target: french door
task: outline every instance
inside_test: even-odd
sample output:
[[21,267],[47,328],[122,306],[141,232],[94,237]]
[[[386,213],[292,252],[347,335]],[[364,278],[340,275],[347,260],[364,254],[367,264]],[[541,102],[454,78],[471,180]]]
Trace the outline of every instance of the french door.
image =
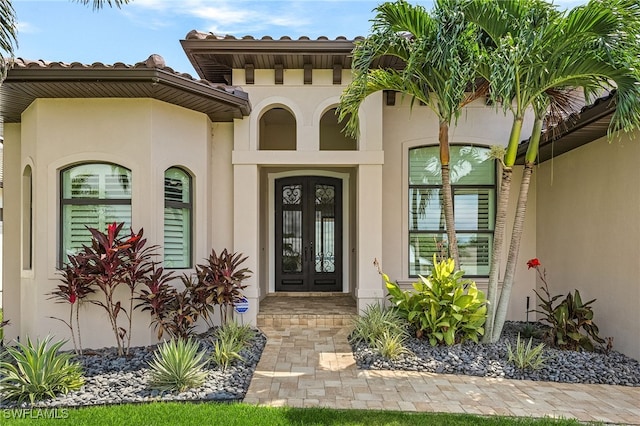
[[342,291],[342,180],[334,178],[311,176],[279,178],[275,182],[275,291],[302,291],[306,292],[325,291]]

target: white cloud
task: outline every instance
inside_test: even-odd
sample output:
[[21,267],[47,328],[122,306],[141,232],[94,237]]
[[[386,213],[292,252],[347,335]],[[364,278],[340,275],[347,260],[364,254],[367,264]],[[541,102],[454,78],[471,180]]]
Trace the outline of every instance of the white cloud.
[[40,32],[39,28],[34,26],[30,23],[25,21],[19,21],[16,23],[17,31],[18,29],[18,34],[23,33],[32,34],[36,34]]

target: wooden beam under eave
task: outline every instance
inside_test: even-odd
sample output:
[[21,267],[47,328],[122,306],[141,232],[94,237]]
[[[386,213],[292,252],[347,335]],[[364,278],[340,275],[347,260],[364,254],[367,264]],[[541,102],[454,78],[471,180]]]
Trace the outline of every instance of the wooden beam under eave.
[[334,64],[333,67],[333,84],[336,85],[340,85],[342,82],[342,65],[340,64]]
[[274,65],[275,75],[275,84],[278,85],[282,85],[283,83],[283,64],[276,64]]
[[254,84],[255,80],[255,74],[254,65],[252,64],[247,63],[246,65],[245,63],[245,83],[248,84]]
[[304,84],[312,84],[312,64],[310,63],[305,63],[304,66]]

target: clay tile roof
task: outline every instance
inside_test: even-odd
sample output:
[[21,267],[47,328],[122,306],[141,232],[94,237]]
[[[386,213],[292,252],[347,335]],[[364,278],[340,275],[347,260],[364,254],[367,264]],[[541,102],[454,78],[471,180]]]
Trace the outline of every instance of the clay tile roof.
[[[257,39],[251,36],[244,36],[240,38],[230,35],[219,35],[191,30],[181,42],[183,48],[198,75],[210,81],[232,84],[232,69],[243,69],[248,66],[258,69],[273,69],[276,64],[286,69],[302,69],[309,65],[314,69],[335,69],[336,66],[345,69],[351,69],[351,54],[355,42],[363,37],[358,37],[351,41],[342,35],[333,40],[323,35],[314,40],[304,35],[295,40],[289,36],[283,36],[278,39],[268,36]],[[393,59],[388,58],[383,61],[385,66],[396,66]]]
[[37,98],[73,98],[96,97],[153,98],[207,114],[214,121],[229,121],[249,114],[251,108],[247,93],[236,87],[194,78],[189,74],[177,72],[167,66],[163,57],[155,54],[149,56],[146,60],[132,65],[127,65],[121,62],[110,65],[97,62],[91,64],[54,62],[16,58],[0,90],[0,118],[5,122],[19,122],[21,113]]

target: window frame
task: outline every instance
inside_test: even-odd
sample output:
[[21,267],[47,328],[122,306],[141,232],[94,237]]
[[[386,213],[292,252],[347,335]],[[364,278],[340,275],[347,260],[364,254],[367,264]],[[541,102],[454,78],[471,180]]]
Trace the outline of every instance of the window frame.
[[[406,261],[408,277],[412,279],[416,278],[420,275],[412,273],[411,251],[412,243],[412,237],[417,234],[439,236],[446,236],[446,229],[413,230],[411,224],[411,200],[412,190],[417,189],[435,189],[439,191],[439,195],[442,196],[442,183],[438,184],[412,184],[410,180],[411,178],[411,152],[419,149],[430,148],[434,150],[438,165],[440,167],[439,157],[438,153],[439,145],[416,145],[408,148],[407,155],[407,173],[405,177],[407,185],[407,199],[406,208],[407,226],[406,230],[407,240],[407,256]],[[494,214],[493,218],[488,219],[492,225],[490,230],[474,229],[460,229],[456,227],[456,236],[458,240],[461,235],[490,235],[491,248],[495,232],[495,215],[497,206],[498,188],[498,168],[495,160],[493,160],[493,184],[451,184],[452,194],[454,201],[454,218],[456,209],[455,201],[456,191],[467,189],[493,190],[493,198],[492,203],[489,208]],[[489,151],[488,147],[471,144],[458,143],[449,145],[452,147],[470,147],[477,148]],[[488,278],[490,274],[465,274],[465,277],[474,278]],[[491,262],[492,250],[490,247],[489,252],[489,266]]]
[[[126,205],[132,206],[132,194],[127,198],[92,198],[88,197],[80,198],[65,198],[65,183],[64,174],[68,171],[78,167],[95,165],[114,166],[126,170],[129,174],[129,180],[130,192],[132,192],[132,173],[131,169],[116,163],[96,161],[90,161],[73,164],[59,170],[59,225],[58,264],[60,267],[67,261],[64,244],[64,229],[65,223],[64,207],[68,205]],[[133,214],[132,207],[131,209],[131,221]]]
[[[188,253],[187,266],[175,266],[165,267],[168,269],[191,269],[193,266],[193,209],[193,177],[189,171],[179,166],[170,166],[164,171],[163,178],[163,199],[164,203],[163,208],[163,263],[166,262],[166,254],[164,250],[166,249],[166,221],[165,216],[167,208],[187,210],[189,215],[188,222],[189,231],[187,236],[188,242]],[[167,173],[172,170],[178,170],[186,176],[188,180],[188,202],[169,200],[167,199],[166,186],[165,181],[167,177]]]

